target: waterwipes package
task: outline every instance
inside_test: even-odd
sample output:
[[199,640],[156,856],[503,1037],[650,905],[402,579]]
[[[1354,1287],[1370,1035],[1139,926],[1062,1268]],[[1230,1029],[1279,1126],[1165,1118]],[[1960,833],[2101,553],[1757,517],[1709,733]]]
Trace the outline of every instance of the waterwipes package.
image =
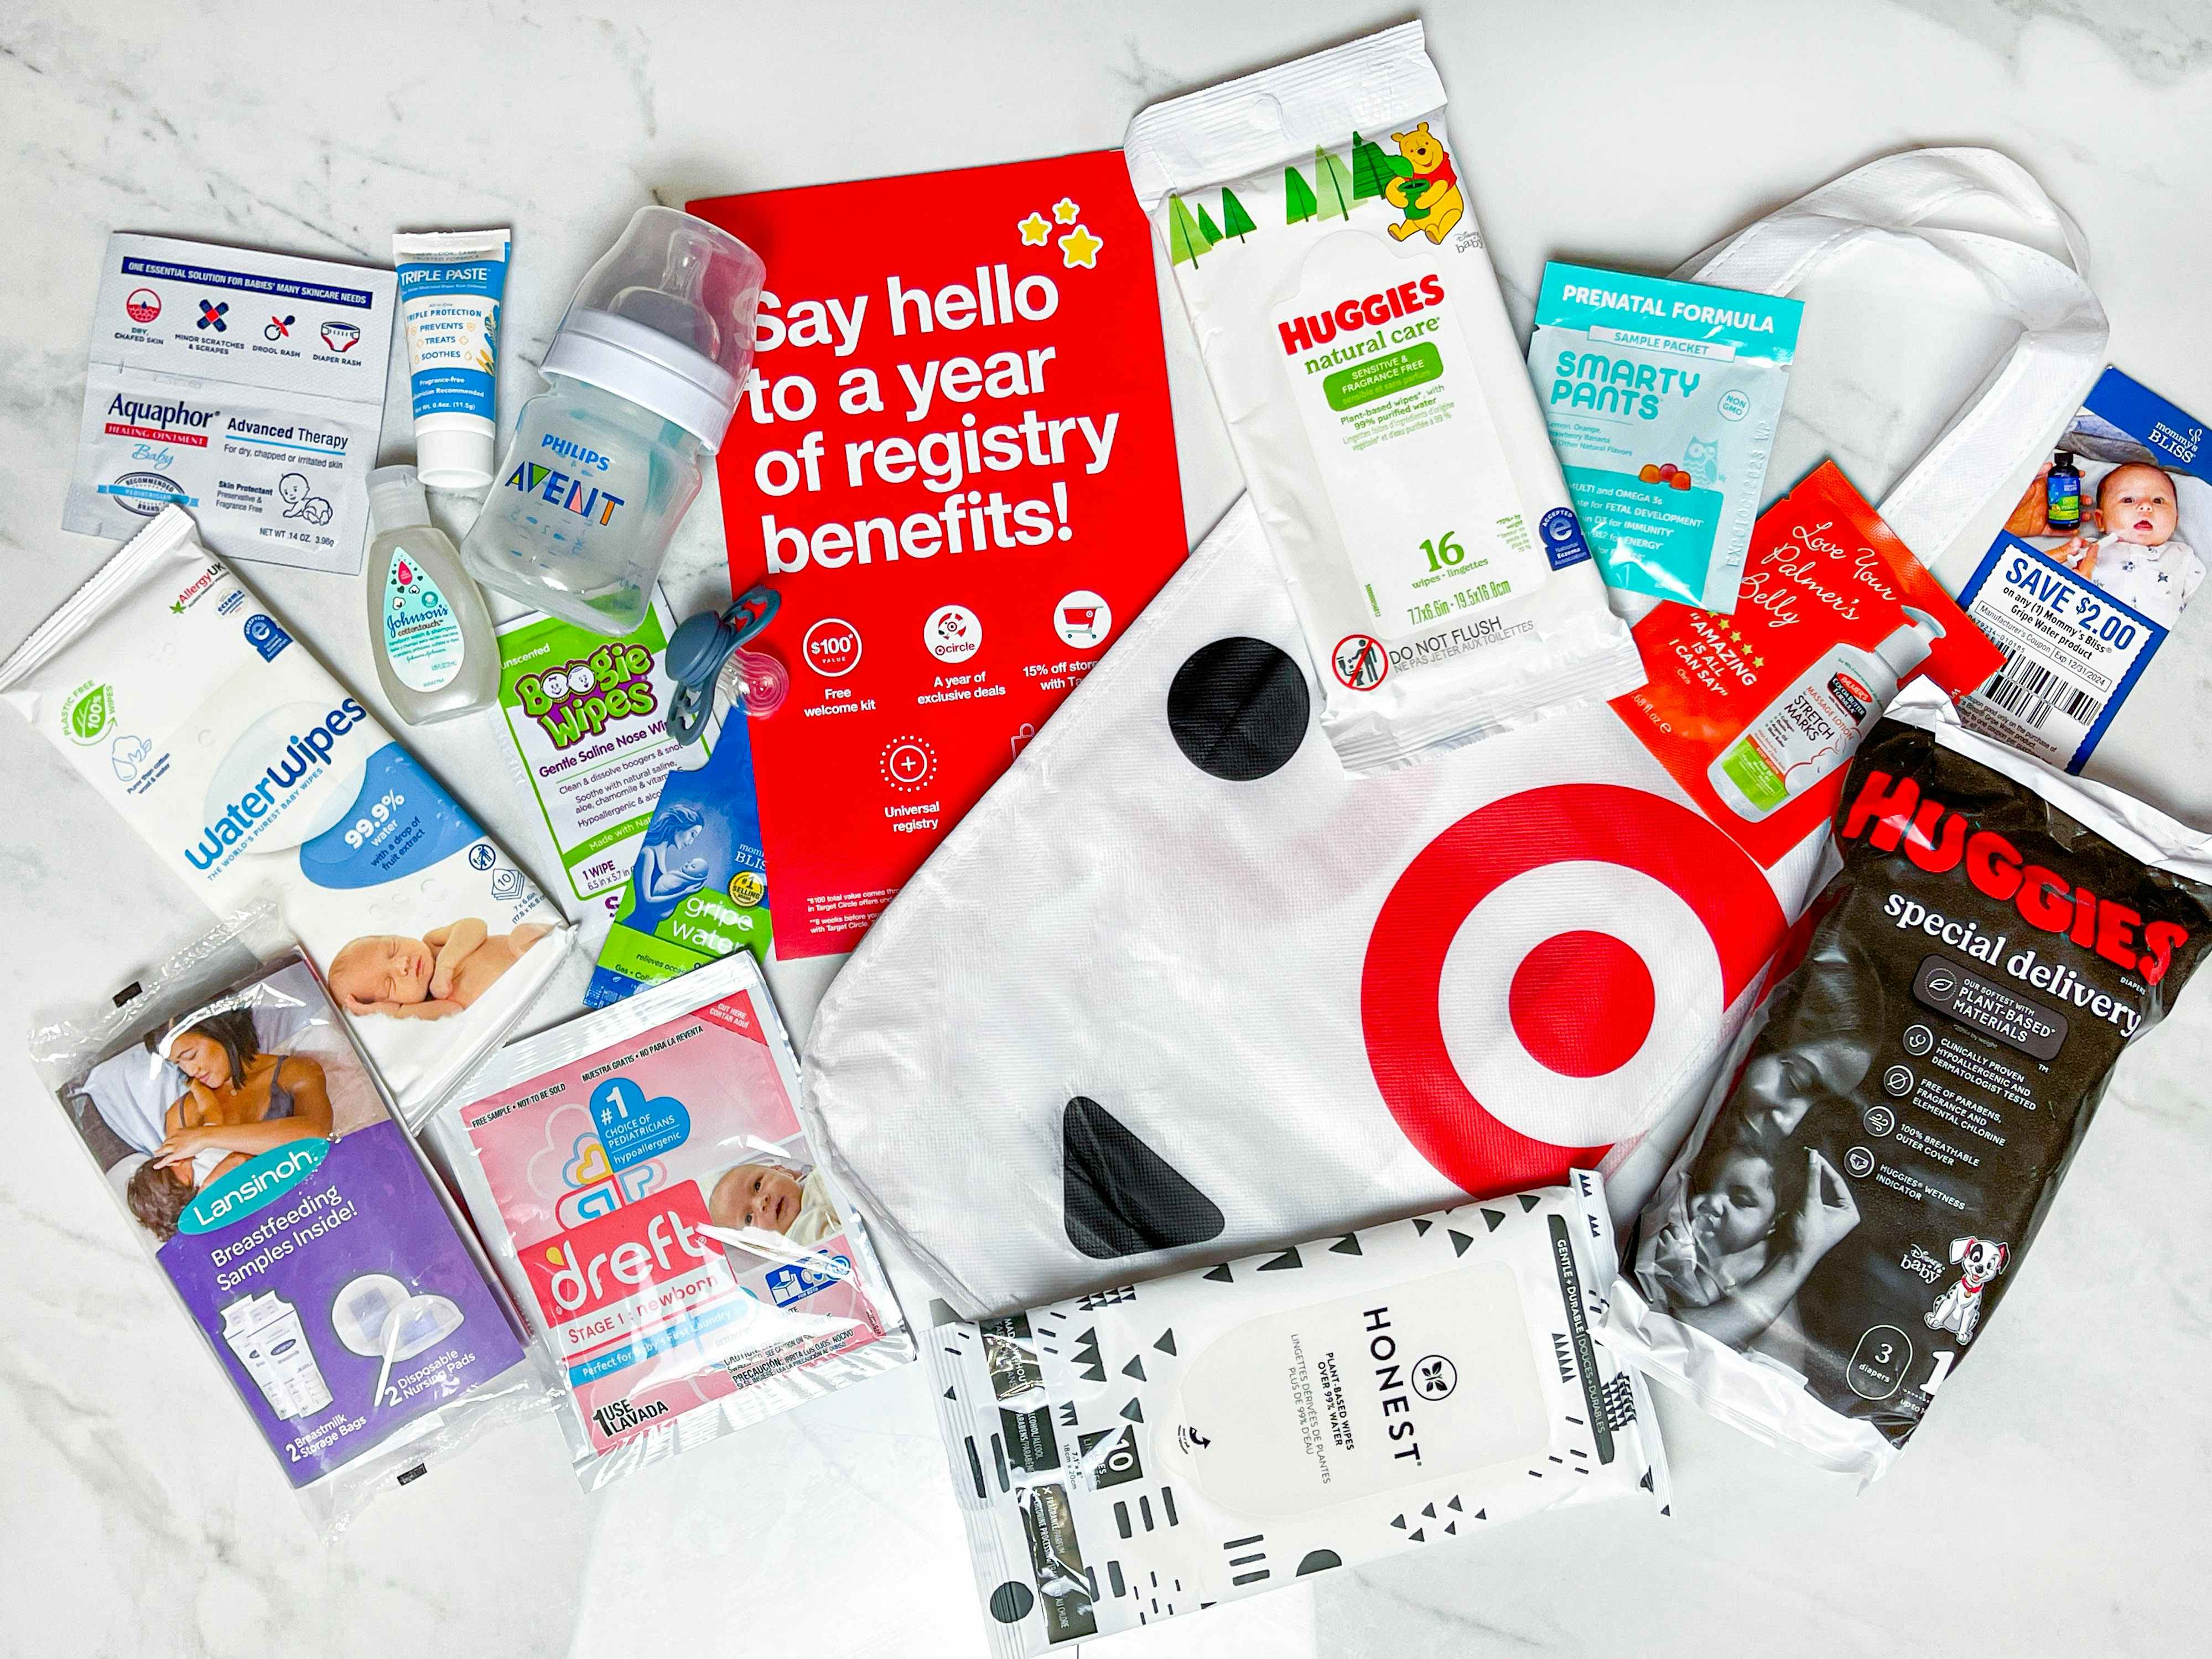
[[798,1066],[753,957],[744,951],[503,1050],[429,1126],[501,1273],[565,1380],[573,1408],[562,1413],[579,1479],[587,1490],[913,1358],[915,1350],[860,1220],[820,1164],[794,1113]]
[[255,1421],[279,1467],[325,1535],[336,1534],[370,1499],[411,1481],[487,1428],[552,1408],[559,1395],[550,1369],[532,1352],[482,1257],[386,1103],[313,968],[295,948],[238,975],[239,944],[274,921],[264,907],[169,963],[118,1010],[34,1032],[32,1046],[42,1075]]
[[124,817],[168,866],[217,914],[237,913],[270,890],[411,1126],[505,1036],[560,962],[572,933],[525,872],[198,538],[191,516],[171,506],[105,566],[0,665],[0,694]]
[[1413,23],[1144,111],[1129,129],[1124,146],[1134,191],[1164,243],[1255,506],[1322,676],[1322,727],[1349,769],[1373,772],[1638,688],[1645,677],[1626,627],[1611,613],[1534,400],[1490,260],[1462,191],[1443,116],[1444,90]]
[[119,234],[109,237],[96,308],[77,456],[62,528],[113,538],[129,538],[170,504],[191,509],[210,548],[228,557],[349,574],[361,571],[368,513],[367,482],[380,442],[394,304],[394,273],[387,270],[152,236]]
[[1643,1382],[1615,1360],[1601,1332],[1615,1272],[1615,1246],[1598,1176],[1579,1170],[1565,1184],[1419,1217],[982,1322],[939,1325],[926,1352],[996,1659],[1018,1659],[1274,1588],[1310,1573],[1457,1542],[1541,1509],[1641,1495],[1668,1513],[1668,1474]]
[[1529,351],[1529,370],[1585,536],[1610,586],[1721,612],[1733,611],[1771,456],[1803,309],[1800,301],[1552,262],[1546,268]]

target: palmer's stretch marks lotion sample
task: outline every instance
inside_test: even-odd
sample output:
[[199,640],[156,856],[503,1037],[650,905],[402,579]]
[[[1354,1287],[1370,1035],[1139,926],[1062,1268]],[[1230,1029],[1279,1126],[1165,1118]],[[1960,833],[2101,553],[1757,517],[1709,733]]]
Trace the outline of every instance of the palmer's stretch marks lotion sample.
[[1642,1384],[1607,1352],[1600,1335],[1617,1256],[1598,1176],[1576,1170],[1566,1185],[1482,1202],[982,1322],[939,1325],[925,1346],[997,1659],[1018,1659],[1260,1590],[1324,1569],[1472,1536],[1503,1520],[1564,1504],[1645,1493],[1665,1513],[1668,1478]]

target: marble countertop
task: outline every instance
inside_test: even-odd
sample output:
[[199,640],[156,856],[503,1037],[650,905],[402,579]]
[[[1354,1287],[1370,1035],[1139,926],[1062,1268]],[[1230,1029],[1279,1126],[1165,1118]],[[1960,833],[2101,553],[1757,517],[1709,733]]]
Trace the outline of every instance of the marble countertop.
[[[1060,8],[958,0],[920,6],[442,5],[413,0],[364,11],[0,0],[0,143],[13,232],[0,240],[0,568],[8,580],[0,650],[12,647],[111,550],[61,530],[100,257],[110,230],[153,231],[386,264],[393,228],[509,223],[516,234],[500,403],[512,415],[577,276],[640,204],[1111,146],[1145,103],[1404,17],[1370,0]],[[15,825],[1,848],[0,1091],[13,1131],[0,1174],[0,1254],[9,1264],[0,1364],[0,1654],[577,1656],[983,1652],[981,1624],[921,1369],[885,1376],[584,1498],[550,1419],[504,1431],[320,1546],[33,1078],[20,1036],[36,1010],[101,1000],[202,925],[194,901],[15,718],[0,715],[0,765]],[[2212,1358],[2204,1051],[2212,991],[2200,985],[2127,1061],[1996,1337],[1891,1479],[1860,1498],[1662,1397],[1676,1518],[1586,1509],[1121,1638],[1114,1655],[1723,1654],[1786,1645],[1819,1655],[2170,1652],[2202,1639],[2212,1431],[2192,1408]],[[2192,0],[1729,0],[1437,6],[1427,18],[1466,185],[1522,327],[1542,261],[1555,253],[1661,270],[1751,217],[1872,156],[1910,143],[1987,143],[2017,157],[2083,224],[2117,362],[2183,404],[2211,404],[2212,16]],[[2185,618],[2154,688],[2172,707],[2115,774],[2200,823],[2211,817],[2212,604]],[[1241,487],[1180,312],[1167,324],[1188,520],[1194,538]],[[1796,434],[1806,463],[1831,448],[1875,497],[1940,418],[1875,390]],[[504,737],[481,720],[416,734],[419,752],[512,847],[544,852],[528,805],[501,786]],[[356,580],[252,570],[295,629],[376,707]],[[682,530],[666,582],[681,611],[726,593],[712,486]],[[785,1018],[802,1034],[835,961],[774,969]],[[391,379],[385,458],[411,452],[404,374]],[[547,1024],[577,1006],[580,967],[532,1015]]]

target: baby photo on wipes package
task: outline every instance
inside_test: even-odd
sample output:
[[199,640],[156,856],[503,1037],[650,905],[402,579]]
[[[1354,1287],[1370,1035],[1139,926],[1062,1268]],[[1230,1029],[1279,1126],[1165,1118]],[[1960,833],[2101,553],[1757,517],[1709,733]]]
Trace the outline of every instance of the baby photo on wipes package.
[[1609,586],[1727,613],[1733,611],[1773,444],[1803,307],[1795,300],[1555,263],[1546,265],[1528,364],[1583,532]]

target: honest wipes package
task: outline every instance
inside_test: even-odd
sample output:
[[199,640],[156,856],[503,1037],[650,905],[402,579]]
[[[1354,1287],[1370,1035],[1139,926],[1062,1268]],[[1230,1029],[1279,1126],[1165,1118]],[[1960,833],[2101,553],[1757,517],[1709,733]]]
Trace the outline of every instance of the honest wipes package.
[[1547,264],[1529,351],[1529,367],[1583,532],[1609,586],[1725,613],[1734,610],[1799,331],[1802,303],[1794,300],[1556,263]]
[[410,1125],[499,1042],[557,966],[572,932],[526,872],[198,537],[191,517],[171,505],[0,665],[0,692],[213,911],[234,914],[270,890]]
[[1303,1575],[1418,1551],[1453,1551],[1502,1523],[1553,1506],[1637,1497],[1667,1513],[1668,1479],[1644,1384],[1609,1352],[1601,1331],[1615,1274],[1615,1246],[1598,1176],[1575,1170],[1566,1182],[970,1323],[939,1324],[925,1351],[996,1659],[1018,1659],[1284,1585]]
[[471,1081],[464,1096],[434,1116],[430,1128],[501,1273],[565,1378],[574,1408],[563,1415],[578,1477],[587,1489],[913,1358],[915,1350],[860,1220],[817,1161],[794,1112],[798,1066],[752,956],[744,951],[507,1048]]
[[209,546],[226,557],[350,574],[361,570],[368,509],[367,480],[380,441],[394,302],[393,271],[147,235],[118,234],[109,237],[96,307],[78,452],[62,528],[116,538],[128,538],[171,503],[191,509]]
[[1124,146],[1133,185],[1165,246],[1266,534],[1322,674],[1322,726],[1346,767],[1379,770],[1638,686],[1645,677],[1626,627],[1610,612],[1532,392],[1444,122],[1444,91],[1415,22],[1145,111],[1130,127]]

